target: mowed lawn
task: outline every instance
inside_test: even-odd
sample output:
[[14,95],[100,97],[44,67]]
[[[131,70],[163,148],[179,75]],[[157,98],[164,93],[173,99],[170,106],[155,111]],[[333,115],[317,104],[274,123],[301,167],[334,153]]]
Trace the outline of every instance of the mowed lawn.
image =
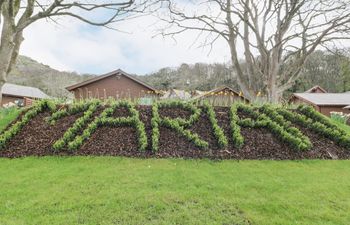
[[350,161],[221,161],[168,159],[135,159],[115,157],[48,157],[38,158],[31,157],[18,159],[0,159],[0,224],[309,224],[350,224]]

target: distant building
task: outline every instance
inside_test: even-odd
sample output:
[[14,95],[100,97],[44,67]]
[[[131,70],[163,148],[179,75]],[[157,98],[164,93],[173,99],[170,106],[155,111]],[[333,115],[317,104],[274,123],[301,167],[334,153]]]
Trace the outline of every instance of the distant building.
[[7,83],[6,82],[2,88],[2,97],[1,106],[4,106],[11,105],[15,104],[19,106],[26,106],[31,105],[33,100],[38,99],[43,99],[50,98],[50,97],[39,89],[37,88],[26,86],[18,85]]
[[118,70],[99,76],[93,78],[77,84],[65,88],[69,91],[75,95],[75,99],[87,99],[89,98],[106,99],[111,97],[117,99],[142,99],[146,101],[150,99],[159,95],[157,90],[151,86],[127,73],[119,69]]
[[350,93],[346,92],[348,93],[294,93],[290,99],[290,103],[297,104],[307,104],[313,106],[316,110],[325,115],[330,116],[330,112],[340,112],[349,113],[350,99]]
[[249,101],[248,99],[244,97],[241,93],[239,93],[231,88],[226,86],[221,86],[197,96],[194,97],[190,100],[200,104],[204,102],[204,101],[208,101],[210,103],[215,106],[229,106],[233,104],[235,102],[239,101],[248,103]]
[[327,91],[321,87],[317,85],[313,87],[306,91],[304,92],[307,93],[327,93]]
[[176,89],[171,89],[167,91],[166,91],[162,97],[160,98],[163,99],[172,99],[183,100],[187,100],[191,98],[192,96],[190,92],[188,91]]

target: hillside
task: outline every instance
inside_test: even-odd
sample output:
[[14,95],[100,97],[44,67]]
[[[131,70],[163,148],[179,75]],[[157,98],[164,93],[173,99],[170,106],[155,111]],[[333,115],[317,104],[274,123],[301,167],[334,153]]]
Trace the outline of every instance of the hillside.
[[[202,63],[188,64],[184,63],[177,67],[172,68],[168,67],[159,69],[158,71],[141,76],[136,76],[140,79],[159,89],[163,90],[171,88],[198,90],[209,90],[222,85],[227,85],[237,90],[239,90],[233,70],[229,64],[219,63],[210,64]],[[346,60],[339,60],[339,56],[333,55],[327,52],[317,51],[311,55],[309,59],[303,68],[301,77],[291,89],[284,94],[287,96],[293,92],[302,92],[310,88],[315,85],[319,85],[331,92],[342,92],[350,90],[350,57],[346,57]],[[16,84],[31,86],[39,88],[48,94],[55,97],[67,97],[69,94],[64,87],[86,80],[94,75],[81,75],[74,72],[62,72],[40,63],[26,56],[20,56],[16,65],[8,78],[8,82]],[[261,81],[257,80],[250,84],[255,90],[262,91],[264,86]]]
[[72,72],[62,72],[54,69],[49,66],[40,63],[28,57],[24,56],[19,56],[16,66],[13,69],[8,78],[8,82],[16,84],[29,86],[36,87],[40,89],[49,95],[55,97],[69,97],[69,92],[64,88],[75,83],[80,82],[87,79],[93,75],[80,75],[76,73]]

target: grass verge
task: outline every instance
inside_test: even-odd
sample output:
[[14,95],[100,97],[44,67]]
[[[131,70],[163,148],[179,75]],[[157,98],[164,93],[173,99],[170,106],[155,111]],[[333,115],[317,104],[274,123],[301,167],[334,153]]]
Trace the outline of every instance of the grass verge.
[[347,224],[350,219],[350,161],[222,161],[167,159],[134,159],[114,157],[50,157],[36,158],[31,157],[19,159],[0,159],[0,224],[251,224]]

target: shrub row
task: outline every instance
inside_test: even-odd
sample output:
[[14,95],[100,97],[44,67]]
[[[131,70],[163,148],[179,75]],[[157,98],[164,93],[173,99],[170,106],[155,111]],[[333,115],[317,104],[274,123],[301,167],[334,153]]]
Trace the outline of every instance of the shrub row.
[[303,142],[306,147],[306,149],[310,149],[312,148],[312,144],[309,138],[304,135],[299,129],[295,127],[291,127],[291,122],[287,120],[285,120],[285,118],[276,111],[276,108],[269,104],[266,104],[261,107],[260,106],[260,111],[264,113],[268,116],[275,122],[279,124],[281,126],[288,132],[298,138]]
[[[185,128],[194,124],[199,118],[201,110],[192,104],[179,101],[173,101],[169,102],[157,102],[153,104],[152,109],[152,113],[153,117],[151,122],[152,126],[152,151],[158,151],[159,147],[159,136],[160,138],[159,125],[161,125],[173,129],[177,132],[182,135],[190,141],[194,143],[198,147],[204,149],[208,148],[208,142],[204,141],[196,134],[194,134]],[[192,114],[188,120],[181,118],[170,119],[169,117],[161,118],[159,114],[159,109],[160,107],[180,108],[192,111]]]
[[153,152],[157,152],[159,148],[159,142],[160,136],[159,125],[161,121],[159,114],[158,107],[158,103],[153,103],[152,108],[152,117],[151,121],[152,131],[152,150]]
[[66,116],[71,115],[88,110],[91,104],[96,104],[96,102],[100,100],[88,100],[76,102],[66,108],[63,108],[53,113],[47,120],[51,125],[54,125],[57,121],[58,120]]
[[187,127],[193,125],[199,118],[201,114],[201,110],[193,104],[189,103],[186,103],[182,101],[164,101],[158,103],[160,108],[179,108],[190,111],[192,113],[189,119],[186,119],[178,117],[177,116],[176,120],[179,124]]
[[[135,105],[128,101],[110,101],[110,105],[100,114],[100,116],[95,118],[86,128],[80,136],[76,136],[74,140],[68,143],[68,150],[75,150],[79,149],[83,142],[87,140],[94,133],[98,127],[103,126],[134,126],[137,131],[139,150],[141,151],[145,151],[148,145],[147,141],[147,137],[144,125],[142,121],[140,120],[138,111],[135,109]],[[123,117],[115,118],[111,117],[115,110],[119,107],[126,107],[129,111],[131,115],[130,117]]]
[[217,121],[215,112],[213,106],[207,102],[204,102],[203,107],[205,110],[208,116],[213,129],[214,135],[216,137],[218,144],[220,148],[226,148],[228,145],[228,141],[226,137],[222,128],[218,125],[218,121]]
[[243,111],[255,119],[255,121],[247,119],[245,119],[243,123],[239,122],[240,126],[257,127],[266,128],[276,135],[276,137],[280,139],[282,141],[288,144],[292,147],[298,150],[305,150],[309,149],[309,148],[308,144],[304,143],[303,139],[296,137],[282,126],[275,122],[270,119],[266,114],[262,113],[260,113],[255,109],[251,106],[242,104],[240,104],[238,109]]
[[236,148],[240,148],[242,147],[244,143],[244,139],[242,135],[241,134],[241,130],[239,125],[238,124],[239,120],[240,120],[237,113],[238,105],[240,103],[236,103],[232,105],[230,109],[230,127],[232,134],[232,139],[233,143]]
[[55,103],[47,100],[42,100],[40,101],[36,101],[32,107],[23,115],[21,119],[16,122],[0,135],[0,149],[4,148],[9,140],[19,133],[23,126],[27,124],[30,120],[31,119],[38,115],[39,113],[44,111],[44,110],[48,109],[51,111],[55,111],[56,107]]
[[336,142],[338,144],[344,147],[350,148],[350,136],[342,132],[339,131],[339,128],[334,129],[332,125],[332,127],[328,127],[328,126],[320,122],[314,120],[305,115],[302,115],[282,108],[278,108],[277,111],[287,119],[299,125],[307,127],[317,133]]
[[[68,143],[74,139],[77,134],[81,131],[92,118],[94,113],[97,109],[100,104],[100,101],[96,100],[88,103],[87,105],[89,105],[88,109],[84,112],[83,116],[77,119],[71,127],[64,133],[63,137],[56,141],[53,145],[53,149],[57,151],[60,150],[65,147]],[[72,113],[75,113],[80,111],[81,110],[78,111],[78,107],[72,107],[73,110],[74,108],[74,112],[72,111],[65,111],[66,113],[64,114],[69,115]],[[60,117],[55,116],[54,119],[62,118],[63,113],[60,113],[55,115],[60,115]],[[56,120],[51,120],[51,124],[55,123]],[[64,110],[61,110],[57,112],[61,112]],[[79,106],[80,108],[80,103]]]
[[299,107],[298,105],[297,111],[304,115],[313,120],[323,124],[328,127],[333,129],[336,130],[343,135],[346,135],[346,132],[338,127],[338,126],[332,123],[329,118],[318,112],[312,107],[307,105],[300,105]]

